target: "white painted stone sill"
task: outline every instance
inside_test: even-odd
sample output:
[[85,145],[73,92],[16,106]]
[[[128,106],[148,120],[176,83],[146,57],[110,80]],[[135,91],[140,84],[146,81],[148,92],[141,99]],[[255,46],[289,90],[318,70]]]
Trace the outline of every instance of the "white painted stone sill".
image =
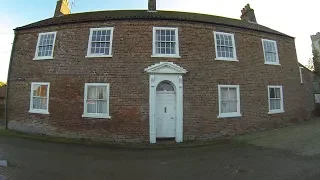
[[49,114],[49,112],[48,111],[38,110],[29,110],[29,113],[44,114]]
[[107,115],[102,115],[88,114],[83,114],[82,117],[85,118],[89,118],[104,119],[111,119],[111,116]]
[[269,111],[268,114],[273,114],[284,113],[286,111]]
[[181,58],[181,56],[177,55],[164,55],[158,54],[160,55],[151,55],[151,57],[165,58]]
[[89,55],[85,56],[85,58],[110,58],[113,56],[111,55]]
[[228,118],[237,117],[241,117],[243,116],[239,113],[234,113],[236,114],[220,114],[216,117],[219,118]]
[[239,60],[237,59],[221,58],[215,58],[215,60],[222,61],[230,61],[233,62],[231,61],[235,62],[239,62]]
[[53,57],[51,56],[48,56],[44,57],[36,57],[32,60],[53,60]]
[[269,63],[265,62],[264,64],[266,65],[270,65],[281,66],[281,64],[277,63]]

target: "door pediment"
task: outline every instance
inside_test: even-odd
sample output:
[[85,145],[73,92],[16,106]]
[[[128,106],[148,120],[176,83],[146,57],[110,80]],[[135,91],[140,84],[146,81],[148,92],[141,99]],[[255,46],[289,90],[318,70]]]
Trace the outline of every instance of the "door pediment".
[[171,62],[160,62],[148,67],[148,68],[145,69],[145,72],[155,74],[184,74],[188,71],[186,70],[180,66]]

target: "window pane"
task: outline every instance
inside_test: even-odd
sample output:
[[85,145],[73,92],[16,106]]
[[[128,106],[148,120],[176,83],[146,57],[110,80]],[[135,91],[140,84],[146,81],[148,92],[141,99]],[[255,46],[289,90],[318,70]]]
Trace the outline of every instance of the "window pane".
[[156,90],[159,91],[174,91],[174,88],[170,82],[166,81],[162,81],[157,87]]
[[40,37],[39,44],[37,48],[38,48],[38,52],[37,55],[41,57],[42,56],[52,56],[53,45],[54,41],[55,34],[51,34],[53,33],[49,34],[44,34],[40,35]]
[[97,107],[96,109],[97,105],[97,101],[93,100],[88,100],[87,103],[87,113],[96,113],[97,111],[96,112]]
[[97,113],[107,113],[107,101],[103,100],[104,101],[97,101]]
[[220,88],[221,94],[221,100],[228,100],[228,88]]
[[281,101],[280,99],[270,99],[270,110],[282,109],[281,108],[281,103],[280,105]]
[[229,108],[228,101],[221,101],[221,113],[227,113]]
[[237,100],[237,89],[235,88],[229,88],[229,100]]
[[97,92],[96,91],[96,87],[94,86],[88,86],[87,99],[96,99],[97,97],[96,96]]
[[107,92],[106,88],[107,90],[106,86],[99,86],[98,88],[97,86],[98,95],[98,99],[102,99],[106,100],[107,96],[106,98],[106,90]]
[[273,88],[269,88],[270,94],[270,98],[276,98],[275,95],[275,89]]
[[234,101],[229,101],[229,111],[227,112],[237,112],[237,101],[236,100]]
[[162,30],[156,30],[155,33],[156,31],[155,52],[158,54],[174,54],[177,52],[175,48],[176,43],[175,34],[175,30],[172,30],[164,29]]
[[33,109],[41,109],[46,110],[47,108],[47,98],[35,97],[33,97]]
[[280,88],[275,88],[275,97],[277,98],[281,98],[280,92]]
[[42,85],[34,84],[33,87],[33,96],[46,97],[47,97],[47,90],[48,86],[46,85]]

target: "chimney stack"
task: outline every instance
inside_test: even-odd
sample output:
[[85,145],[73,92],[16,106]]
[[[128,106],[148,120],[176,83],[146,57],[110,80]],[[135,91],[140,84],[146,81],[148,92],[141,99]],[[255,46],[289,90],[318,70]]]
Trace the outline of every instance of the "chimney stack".
[[254,23],[257,23],[255,15],[253,8],[252,10],[249,4],[248,4],[241,10],[241,14],[242,13],[240,18],[242,19],[240,20],[243,20]]
[[70,8],[69,7],[69,1],[67,0],[58,0],[57,2],[55,11],[54,16],[55,17],[66,15],[70,14],[71,12]]
[[148,11],[151,12],[155,12],[156,10],[156,0],[148,0]]

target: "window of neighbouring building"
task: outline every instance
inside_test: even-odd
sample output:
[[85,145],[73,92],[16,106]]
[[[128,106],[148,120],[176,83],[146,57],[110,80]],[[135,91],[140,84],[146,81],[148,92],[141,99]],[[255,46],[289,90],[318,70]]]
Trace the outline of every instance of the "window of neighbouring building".
[[113,27],[108,27],[106,28],[91,28],[90,31],[88,47],[87,53],[87,57],[111,57],[112,55],[112,49],[113,31]]
[[241,116],[240,111],[240,94],[239,85],[218,85],[219,103],[219,116],[217,117],[236,117]]
[[44,82],[33,82],[31,85],[31,91],[30,104],[30,108],[29,112],[34,113],[48,114],[49,113],[48,109],[49,103],[49,93],[50,83]]
[[283,101],[283,95],[282,86],[268,86],[268,91],[269,109],[269,114],[275,113],[279,113],[284,112]]
[[109,93],[110,89],[109,84],[103,83],[86,83],[85,85],[84,98],[84,110],[83,117],[100,118],[110,118],[109,113]]
[[279,65],[279,60],[277,46],[276,41],[264,39],[262,39],[263,48],[264,54],[265,64]]
[[235,43],[234,37],[234,34],[229,33],[215,32],[214,33],[215,44],[216,58],[214,59],[218,60],[235,61],[239,61],[237,60]]
[[178,32],[178,28],[158,27],[154,27],[153,30],[153,57],[179,57],[179,51]]
[[56,32],[48,32],[46,33],[39,33],[38,38],[37,45],[36,49],[35,56],[34,60],[49,59],[53,59],[53,55],[55,42],[56,36]]

